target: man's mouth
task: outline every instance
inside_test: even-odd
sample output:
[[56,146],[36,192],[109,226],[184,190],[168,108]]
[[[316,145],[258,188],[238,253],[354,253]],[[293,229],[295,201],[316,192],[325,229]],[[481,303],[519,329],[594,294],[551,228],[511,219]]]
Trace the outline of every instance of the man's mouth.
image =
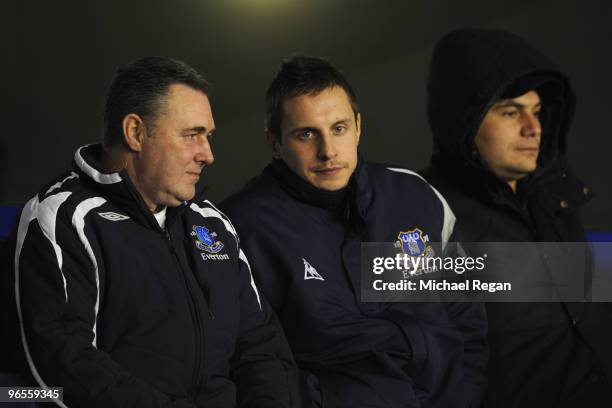
[[519,153],[530,154],[536,154],[539,152],[539,148],[537,147],[519,147],[514,150],[518,151]]
[[337,174],[345,168],[342,166],[330,166],[332,167],[317,168],[313,170],[316,174],[324,176],[333,176]]

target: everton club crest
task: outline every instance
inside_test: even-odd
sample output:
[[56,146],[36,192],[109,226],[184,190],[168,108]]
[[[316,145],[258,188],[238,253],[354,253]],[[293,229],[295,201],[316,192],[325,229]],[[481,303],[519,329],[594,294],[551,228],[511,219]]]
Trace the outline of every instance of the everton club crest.
[[396,246],[400,247],[405,254],[409,256],[419,256],[430,257],[434,255],[433,249],[426,243],[430,241],[428,235],[424,235],[422,231],[418,228],[407,231],[400,231],[397,237],[398,239]]
[[206,252],[214,254],[220,252],[224,245],[221,241],[216,241],[215,238],[217,234],[213,232],[210,232],[208,228],[201,226],[194,225],[191,235],[196,237],[195,243],[196,247]]

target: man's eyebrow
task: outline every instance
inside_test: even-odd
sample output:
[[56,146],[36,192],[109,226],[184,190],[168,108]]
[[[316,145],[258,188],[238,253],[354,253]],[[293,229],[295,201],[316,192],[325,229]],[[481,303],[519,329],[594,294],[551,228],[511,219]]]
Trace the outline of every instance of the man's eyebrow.
[[336,121],[332,126],[335,126],[339,124],[346,124],[351,123],[353,119],[349,117],[345,117],[347,118],[343,118]]
[[295,134],[299,132],[309,131],[316,132],[316,130],[314,127],[304,126],[298,126],[294,128],[293,128],[288,131],[288,134]]
[[[196,127],[187,128],[182,131],[185,133],[191,132],[200,133],[205,133],[209,132],[207,128],[204,126],[194,126]],[[215,130],[214,128],[209,131],[212,132]]]
[[[510,99],[506,100],[502,100],[494,104],[493,109],[498,109],[502,108],[513,107],[517,109],[523,109],[527,108],[527,105],[519,103],[514,100]],[[541,107],[542,103],[541,101],[534,105],[534,109],[535,108]]]

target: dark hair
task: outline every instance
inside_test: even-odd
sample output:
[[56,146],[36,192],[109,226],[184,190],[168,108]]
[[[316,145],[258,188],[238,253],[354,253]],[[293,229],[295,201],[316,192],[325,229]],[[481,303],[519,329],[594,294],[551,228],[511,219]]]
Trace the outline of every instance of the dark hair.
[[359,111],[357,97],[351,86],[341,72],[324,59],[319,57],[296,55],[283,60],[281,67],[269,86],[266,95],[266,132],[273,134],[280,142],[280,130],[282,118],[282,103],[287,99],[307,94],[317,94],[330,87],[339,86],[347,93],[351,106],[356,118]]
[[130,113],[134,113],[153,124],[160,111],[161,105],[170,85],[178,83],[184,84],[209,96],[212,87],[195,69],[180,61],[165,57],[144,57],[134,61],[118,69],[106,97],[104,117],[104,145],[111,146],[120,143],[123,139],[122,122],[124,117]]

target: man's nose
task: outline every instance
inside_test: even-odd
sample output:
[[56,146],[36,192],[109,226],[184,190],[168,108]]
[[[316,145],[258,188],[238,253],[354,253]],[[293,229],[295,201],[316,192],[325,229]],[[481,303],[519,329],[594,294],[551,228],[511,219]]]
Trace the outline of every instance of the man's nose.
[[333,159],[338,155],[334,142],[333,136],[327,133],[323,133],[320,135],[319,148],[318,155],[320,159],[325,161]]
[[532,113],[525,113],[523,118],[522,135],[528,137],[539,137],[542,132],[541,124],[540,120],[538,116]]
[[214,157],[211,146],[210,141],[208,137],[204,136],[201,141],[199,141],[198,145],[198,149],[195,160],[199,162],[203,166],[208,166],[212,165],[214,161]]

